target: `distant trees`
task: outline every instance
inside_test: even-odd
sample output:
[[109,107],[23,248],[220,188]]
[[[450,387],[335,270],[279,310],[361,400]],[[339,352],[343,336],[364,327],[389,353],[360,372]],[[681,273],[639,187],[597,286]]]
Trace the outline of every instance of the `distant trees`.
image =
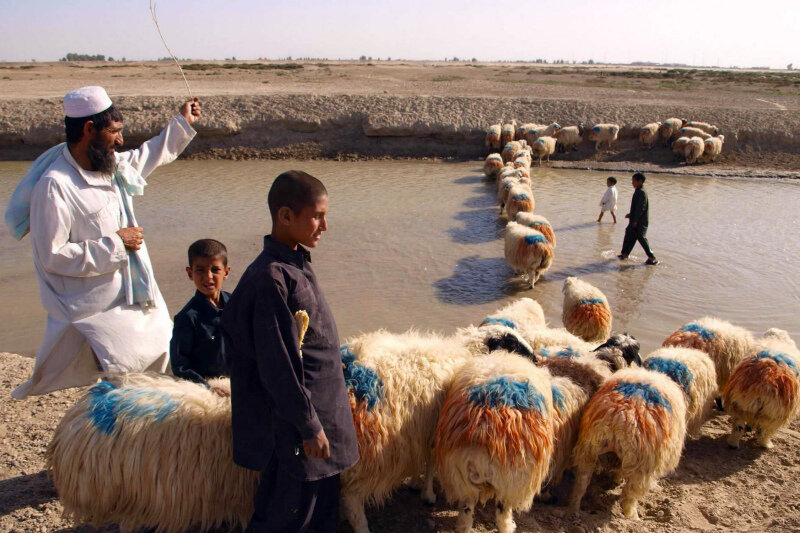
[[[106,56],[101,54],[93,55],[89,54],[67,53],[66,56],[61,58],[60,61],[106,61]],[[108,61],[113,61],[113,58],[109,58]]]
[[793,63],[789,63],[787,66],[787,70],[792,70],[793,66]]

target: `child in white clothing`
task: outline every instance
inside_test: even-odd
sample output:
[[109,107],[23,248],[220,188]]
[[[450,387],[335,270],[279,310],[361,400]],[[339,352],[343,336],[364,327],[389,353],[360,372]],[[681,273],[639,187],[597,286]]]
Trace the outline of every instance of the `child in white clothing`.
[[615,214],[618,196],[617,190],[615,186],[617,182],[616,178],[610,176],[607,180],[607,189],[602,198],[600,203],[601,207],[601,212],[597,220],[597,223],[601,221],[605,212],[610,211],[614,223],[617,222]]

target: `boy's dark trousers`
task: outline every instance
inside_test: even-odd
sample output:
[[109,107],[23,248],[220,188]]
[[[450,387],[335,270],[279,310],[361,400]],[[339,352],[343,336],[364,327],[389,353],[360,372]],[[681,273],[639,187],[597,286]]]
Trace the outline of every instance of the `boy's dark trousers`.
[[654,254],[650,248],[646,237],[647,227],[639,228],[634,228],[630,223],[626,228],[621,254],[624,256],[628,256],[632,250],[635,243],[638,241],[644,250],[648,258],[653,258]]
[[266,469],[262,471],[254,502],[254,513],[244,533],[334,533],[339,521],[339,507],[340,475],[336,475],[315,481],[304,481],[291,476],[279,463],[277,457],[274,453]]

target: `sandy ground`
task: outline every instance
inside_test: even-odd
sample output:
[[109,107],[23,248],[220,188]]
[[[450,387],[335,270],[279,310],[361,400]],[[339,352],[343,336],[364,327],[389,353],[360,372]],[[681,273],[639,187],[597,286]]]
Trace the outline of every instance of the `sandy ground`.
[[[562,124],[613,122],[622,125],[621,140],[613,149],[597,153],[587,142],[579,151],[555,157],[559,165],[575,168],[648,168],[680,173],[723,173],[739,175],[800,175],[800,73],[784,71],[674,71],[664,68],[483,63],[371,61],[225,62],[183,61],[191,91],[202,99],[206,115],[198,125],[199,135],[185,154],[193,158],[321,158],[340,159],[422,157],[470,159],[486,156],[482,140],[486,127],[501,120]],[[84,63],[0,64],[0,159],[30,159],[62,137],[60,98],[69,90],[88,83],[104,85],[126,116],[127,145],[133,146],[156,133],[187,93],[177,68],[170,63]],[[726,137],[724,152],[715,164],[687,167],[675,163],[667,149],[640,150],[633,137],[639,126],[673,116],[715,123]]]
[[[730,451],[725,444],[727,417],[720,414],[705,424],[700,440],[687,442],[681,462],[676,472],[662,480],[658,489],[650,493],[640,504],[641,522],[622,519],[618,500],[621,489],[604,477],[595,477],[583,502],[583,514],[577,519],[565,517],[562,506],[537,503],[531,513],[517,515],[518,531],[621,532],[628,533],[690,531],[799,531],[800,524],[800,418],[778,433],[773,450],[763,451],[746,440],[739,451]],[[3,372],[0,381],[0,444],[0,532],[83,532],[99,531],[86,526],[80,526],[61,516],[63,510],[54,488],[43,470],[43,455],[54,430],[66,410],[84,393],[86,389],[74,389],[19,401],[10,400],[10,390],[30,375],[33,360],[13,354],[0,353]],[[373,532],[453,532],[456,512],[441,499],[434,508],[427,508],[411,489],[401,489],[383,508],[367,510]],[[479,532],[494,531],[493,512],[486,508],[478,511],[475,529]],[[563,503],[572,482],[568,477],[555,492]],[[118,532],[117,528],[110,524],[99,532]],[[343,523],[338,530],[349,533],[350,528]]]

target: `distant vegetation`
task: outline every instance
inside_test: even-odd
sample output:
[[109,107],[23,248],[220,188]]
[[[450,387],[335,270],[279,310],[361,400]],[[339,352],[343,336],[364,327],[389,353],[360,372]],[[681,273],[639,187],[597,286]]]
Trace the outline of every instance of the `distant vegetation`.
[[296,63],[286,63],[282,64],[270,63],[226,63],[222,64],[206,63],[194,63],[186,65],[182,65],[183,70],[198,71],[202,71],[218,69],[230,69],[253,70],[295,70],[304,69],[303,65]]
[[[66,56],[61,58],[60,61],[106,61],[106,56],[101,54],[92,55],[88,54],[68,53],[67,52]],[[113,62],[113,58],[109,57],[108,60]]]

